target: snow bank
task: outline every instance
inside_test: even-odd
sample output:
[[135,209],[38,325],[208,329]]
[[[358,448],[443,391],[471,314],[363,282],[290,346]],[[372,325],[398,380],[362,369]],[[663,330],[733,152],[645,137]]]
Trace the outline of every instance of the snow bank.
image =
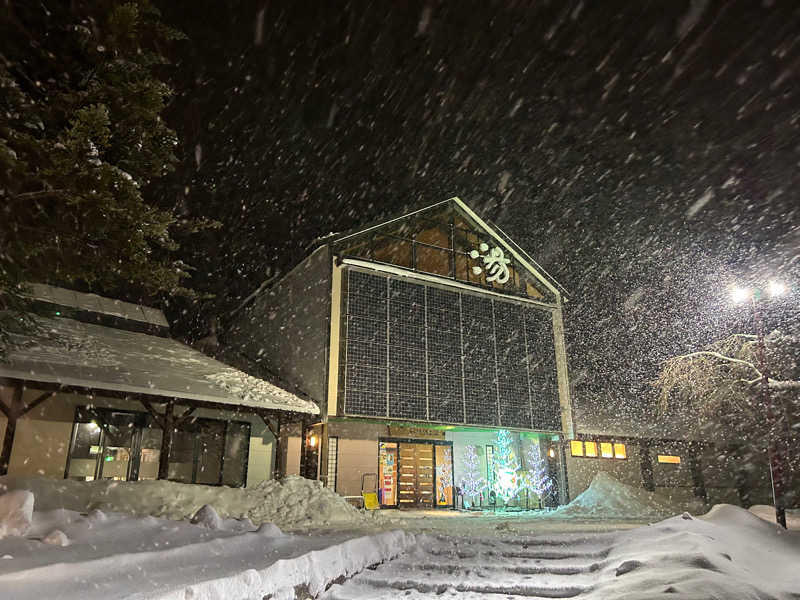
[[757,517],[745,509],[731,505],[716,505],[704,516],[696,518],[686,513],[652,525],[621,533],[611,547],[598,583],[589,598],[631,598],[654,597],[669,594],[676,598],[723,598],[727,600],[748,600],[756,598],[793,598],[800,589],[800,575],[797,570],[800,559],[800,533],[784,530]]
[[333,491],[322,487],[320,482],[290,475],[281,481],[267,481],[254,488],[235,488],[185,484],[166,481],[150,481],[128,482],[101,481],[87,482],[38,478],[0,478],[0,490],[31,490],[36,497],[38,509],[44,511],[62,508],[84,513],[94,510],[181,519],[194,517],[203,506],[208,505],[222,518],[249,519],[254,523],[273,522],[283,529],[345,525],[374,521],[375,517],[354,507]]
[[[622,483],[606,472],[598,472],[588,488],[567,505],[545,514],[543,517],[568,518],[615,519],[645,519],[662,518],[676,513],[676,505],[669,499],[658,494]],[[698,503],[698,509],[703,505]]]
[[[270,598],[274,600],[294,598],[297,588],[316,596],[336,579],[352,575],[371,565],[391,559],[413,545],[416,537],[403,531],[388,531],[361,536],[352,532],[321,533],[316,535],[284,535],[273,525],[262,525],[258,530],[250,521],[237,522],[235,527],[228,521],[218,528],[210,528],[205,524],[93,511],[90,515],[61,509],[35,513],[27,537],[6,537],[0,544],[0,597],[5,599],[12,589],[14,600],[40,600],[45,597],[66,600],[106,600],[110,598],[132,600],[234,600]],[[209,511],[205,509],[204,516],[214,521]]]

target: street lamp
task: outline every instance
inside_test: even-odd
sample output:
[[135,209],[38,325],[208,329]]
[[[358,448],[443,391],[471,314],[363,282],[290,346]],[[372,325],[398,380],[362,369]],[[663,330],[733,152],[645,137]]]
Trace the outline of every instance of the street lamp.
[[[786,459],[779,435],[780,430],[769,386],[769,367],[766,355],[765,332],[764,322],[761,314],[759,300],[762,296],[761,290],[735,287],[731,290],[731,296],[734,302],[739,304],[749,299],[752,301],[753,316],[757,334],[756,356],[759,370],[761,374],[759,391],[762,403],[766,408],[766,413],[768,424],[768,455],[776,520],[779,525],[786,529],[786,519],[784,498],[785,474]],[[777,297],[783,295],[787,289],[783,283],[775,281],[770,281],[767,287],[768,294],[772,297]]]

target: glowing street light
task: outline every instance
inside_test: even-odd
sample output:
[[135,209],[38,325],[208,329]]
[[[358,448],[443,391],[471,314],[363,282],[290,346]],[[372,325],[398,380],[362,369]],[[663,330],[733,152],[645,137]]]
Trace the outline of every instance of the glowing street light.
[[[769,384],[769,367],[766,350],[764,323],[761,312],[759,299],[763,297],[762,290],[745,288],[735,286],[730,294],[734,302],[738,304],[748,300],[752,300],[753,318],[757,333],[756,358],[758,362],[758,368],[761,373],[760,386],[761,405],[765,407],[769,431],[768,448],[767,448],[776,518],[776,522],[786,529],[786,520],[784,496],[786,457],[779,435],[778,420],[776,413],[776,408],[772,400]],[[778,297],[787,292],[787,286],[782,283],[773,280],[768,283],[767,292],[771,298]]]

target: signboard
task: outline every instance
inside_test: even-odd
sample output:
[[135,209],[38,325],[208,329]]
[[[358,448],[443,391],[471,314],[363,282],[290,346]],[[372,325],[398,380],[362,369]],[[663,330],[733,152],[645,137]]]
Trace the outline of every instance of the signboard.
[[393,426],[389,425],[389,436],[392,437],[407,439],[427,439],[444,441],[446,432],[442,430],[423,427],[405,426]]

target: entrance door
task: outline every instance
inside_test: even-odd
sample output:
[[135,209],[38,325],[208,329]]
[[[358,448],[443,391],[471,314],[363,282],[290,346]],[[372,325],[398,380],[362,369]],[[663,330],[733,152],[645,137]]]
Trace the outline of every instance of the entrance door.
[[398,482],[399,500],[398,504],[402,508],[432,508],[434,504],[434,444],[416,443],[401,443],[399,445],[399,475]]

